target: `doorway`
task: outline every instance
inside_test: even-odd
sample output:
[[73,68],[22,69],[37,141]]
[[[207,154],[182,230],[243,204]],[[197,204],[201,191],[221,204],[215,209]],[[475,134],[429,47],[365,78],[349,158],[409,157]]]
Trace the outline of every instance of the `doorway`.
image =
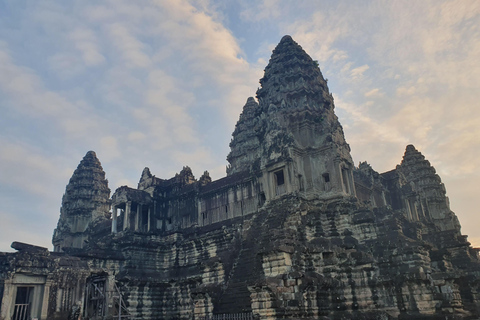
[[31,312],[34,294],[34,287],[30,286],[18,286],[17,289],[15,302],[14,309],[13,320],[27,320],[31,318]]

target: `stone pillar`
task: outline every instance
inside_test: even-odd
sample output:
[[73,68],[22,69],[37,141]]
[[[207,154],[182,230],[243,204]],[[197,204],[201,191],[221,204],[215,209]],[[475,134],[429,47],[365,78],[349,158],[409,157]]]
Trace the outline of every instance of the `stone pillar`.
[[413,221],[413,213],[411,211],[409,200],[408,198],[404,200],[404,204],[407,216],[407,220],[408,219],[411,221]]
[[335,191],[336,192],[344,192],[342,177],[341,167],[340,160],[336,159],[334,161],[333,171],[331,175],[330,174],[331,189]]
[[351,172],[347,166],[342,164],[339,166],[340,172],[340,179],[342,188],[340,189],[346,194],[353,194],[353,192],[351,183],[350,178],[352,177],[353,180],[353,176]]
[[356,191],[354,182],[353,173],[353,167],[352,169],[349,165],[348,174],[348,178],[350,189],[351,194],[355,196],[356,196]]
[[202,211],[203,210],[202,206],[202,202],[199,198],[197,201],[197,213],[196,211],[197,217],[197,225],[199,226],[203,226],[203,222]]
[[275,197],[274,182],[274,173],[269,171],[267,171],[265,172],[266,184],[266,194],[267,200],[273,199]]
[[135,225],[134,229],[135,231],[139,231],[141,226],[142,226],[142,220],[141,222],[142,212],[142,206],[139,202],[137,205],[137,207],[135,221]]
[[154,201],[153,204],[153,212],[151,212],[150,223],[151,221],[150,230],[157,230],[157,211],[158,211],[157,206],[157,201]]
[[47,280],[44,287],[43,298],[41,309],[41,314],[40,319],[42,320],[46,320],[48,315],[48,308],[50,293],[50,289],[52,282],[49,280]]
[[148,210],[147,225],[147,231],[148,233],[151,229],[151,216],[152,210],[151,206],[152,205],[148,206]]
[[3,294],[3,298],[1,299],[0,314],[0,319],[10,319],[13,314],[13,311],[15,300],[14,294],[16,293],[15,286],[12,280],[7,280],[3,283],[4,287]]
[[383,206],[386,206],[387,204],[385,193],[382,189],[382,194]]
[[124,230],[128,230],[130,226],[130,221],[131,205],[131,201],[127,201],[126,204],[125,212],[124,217]]
[[113,234],[117,233],[117,207],[113,205],[112,206],[112,226],[111,231]]

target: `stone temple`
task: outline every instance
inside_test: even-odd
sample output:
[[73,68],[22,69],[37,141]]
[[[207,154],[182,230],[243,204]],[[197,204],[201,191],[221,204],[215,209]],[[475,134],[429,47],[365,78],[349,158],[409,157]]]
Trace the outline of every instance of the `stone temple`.
[[188,166],[170,179],[157,178],[147,167],[143,170],[137,187],[119,186],[112,196],[100,162],[92,150],[87,153],[74,172],[63,197],[58,225],[53,234],[54,251],[20,242],[13,242],[14,253],[0,253],[0,319],[339,319],[478,319],[480,315],[480,265],[478,253],[461,233],[458,219],[450,209],[444,185],[432,166],[413,145],[408,145],[399,165],[391,171],[379,174],[366,161],[355,167],[341,126],[334,112],[334,101],[317,63],[288,35],[276,47],[266,68],[256,98],[248,98],[233,132],[226,177],[212,182],[207,171],[197,180]]

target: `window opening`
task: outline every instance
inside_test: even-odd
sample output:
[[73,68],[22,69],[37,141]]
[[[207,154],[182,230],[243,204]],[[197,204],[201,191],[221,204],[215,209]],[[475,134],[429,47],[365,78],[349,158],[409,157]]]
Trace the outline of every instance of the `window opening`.
[[324,184],[324,191],[330,191],[330,178],[329,173],[325,173],[321,176],[323,176]]
[[277,186],[283,185],[285,183],[284,178],[283,170],[282,170],[275,172],[276,182]]
[[145,232],[149,231],[148,230],[148,208],[147,206],[147,210],[142,210],[142,214],[141,218],[142,224],[142,230]]
[[279,171],[274,172],[276,185],[276,195],[280,195],[285,193],[286,191],[285,185],[284,172],[283,170],[279,170]]
[[325,173],[323,174],[324,182],[326,183],[330,182],[330,180],[329,173]]
[[342,178],[344,186],[345,191],[348,195],[350,192],[350,190],[348,180],[348,170],[344,168],[342,168]]
[[261,192],[260,195],[259,202],[259,206],[262,207],[266,201],[266,197],[264,192]]

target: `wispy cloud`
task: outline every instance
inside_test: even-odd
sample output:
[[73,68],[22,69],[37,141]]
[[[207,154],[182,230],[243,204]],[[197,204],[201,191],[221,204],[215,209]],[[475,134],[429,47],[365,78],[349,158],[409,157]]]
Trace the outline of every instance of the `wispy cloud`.
[[145,68],[151,66],[151,60],[149,56],[144,52],[146,45],[137,39],[130,33],[126,27],[117,22],[110,25],[106,26],[111,39],[117,50],[122,56],[124,60],[127,67],[132,67]]
[[104,62],[105,58],[100,52],[97,38],[95,34],[91,30],[84,28],[77,28],[70,33],[70,37],[74,43],[75,47],[80,51],[84,62],[86,66],[95,66],[100,64]]
[[376,88],[373,89],[369,91],[364,94],[366,98],[367,97],[373,97],[381,95],[380,89]]
[[358,67],[351,70],[350,73],[351,77],[354,79],[358,79],[362,77],[364,72],[368,70],[369,68],[369,66],[368,65],[364,65],[359,67]]
[[282,14],[282,6],[281,1],[275,0],[262,0],[255,3],[250,4],[244,8],[244,9],[240,14],[241,17],[246,20],[259,22],[260,21],[279,18]]

